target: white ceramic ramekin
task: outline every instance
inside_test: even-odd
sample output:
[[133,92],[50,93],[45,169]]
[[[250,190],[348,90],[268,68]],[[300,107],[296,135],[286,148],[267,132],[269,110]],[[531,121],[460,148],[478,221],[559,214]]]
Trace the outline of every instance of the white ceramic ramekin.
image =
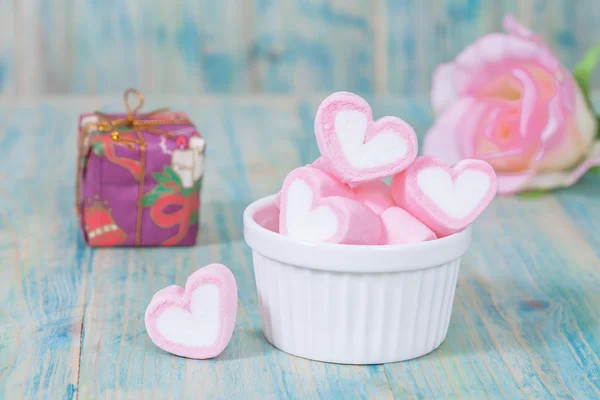
[[254,269],[265,338],[276,347],[290,354],[314,360],[350,364],[376,364],[400,361],[422,356],[437,348],[445,338],[449,323],[461,256],[467,251],[471,241],[471,228],[439,240],[409,245],[365,246],[306,243],[278,234],[278,210],[274,203],[275,195],[253,202],[244,212],[244,237],[253,252]]

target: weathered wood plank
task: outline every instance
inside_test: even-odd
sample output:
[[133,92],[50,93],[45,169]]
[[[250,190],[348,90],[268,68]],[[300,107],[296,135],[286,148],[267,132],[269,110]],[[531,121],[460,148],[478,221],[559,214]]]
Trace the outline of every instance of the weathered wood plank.
[[83,316],[82,275],[91,253],[79,244],[72,215],[74,137],[64,134],[76,115],[71,111],[46,105],[33,107],[3,106],[0,112],[0,149],[7,154],[0,162],[2,188],[0,192],[0,305],[1,346],[0,359],[0,398],[73,397],[77,388],[81,326]]
[[597,169],[586,174],[578,184],[571,190],[563,190],[556,193],[556,197],[566,213],[579,232],[595,251],[597,256],[600,257],[600,238],[597,233],[600,232],[600,208],[598,203],[600,198],[600,171]]
[[13,26],[15,30],[13,46],[15,47],[15,77],[17,90],[19,94],[28,95],[42,93],[44,88],[43,74],[44,62],[42,58],[42,53],[40,14],[40,0],[25,0],[14,3],[15,10],[14,15],[15,21]]
[[[43,1],[38,5],[39,19],[39,32],[36,36],[39,43],[39,57],[41,80],[41,86],[39,93],[70,93],[73,86],[72,80],[73,66],[73,47],[75,40],[73,32],[74,14],[71,0],[54,0],[50,1]],[[26,59],[25,61],[30,63],[35,60]],[[32,22],[27,21],[27,26]]]
[[246,52],[244,47],[239,9],[234,2],[216,2],[206,1],[196,2],[157,0],[149,2],[131,1],[119,7],[112,7],[106,2],[99,3],[80,0],[75,3],[74,26],[75,43],[74,50],[75,92],[100,93],[115,93],[133,85],[144,91],[175,93],[246,91],[249,86],[246,68]]
[[[505,0],[493,2],[478,0],[351,0],[320,0],[279,2],[268,0],[238,2],[234,1],[134,0],[126,2],[81,0],[57,0],[50,2],[35,0],[10,1],[1,0],[2,20],[0,42],[0,92],[26,95],[38,93],[116,93],[131,85],[150,92],[174,93],[227,92],[305,93],[311,91],[350,90],[360,92],[417,94],[429,92],[432,72],[438,64],[453,59],[459,51],[485,33],[502,30],[501,22],[505,12],[511,12],[523,23],[541,34],[564,64],[570,68],[598,40],[600,13],[593,0],[578,1],[575,7],[570,0]],[[598,85],[599,71],[594,82]]]
[[288,2],[257,2],[250,18],[254,21],[252,41],[250,45],[251,61],[258,74],[259,90],[269,92],[298,92],[347,90],[361,92],[367,92],[373,90],[372,43],[372,30],[370,26],[372,10],[368,0],[339,1],[317,0],[305,1],[299,0]]
[[17,92],[16,83],[16,74],[15,69],[16,49],[14,44],[16,39],[15,22],[15,13],[14,2],[11,0],[0,0],[0,89],[0,93],[7,94],[13,94]]
[[[120,110],[120,98],[57,98],[50,101],[0,99],[0,295],[0,397],[161,398],[477,398],[597,398],[600,394],[600,342],[598,336],[600,293],[600,242],[597,237],[599,214],[596,204],[600,175],[589,175],[574,188],[536,199],[498,198],[475,226],[475,241],[463,260],[448,337],[438,350],[417,360],[384,366],[356,367],[318,363],[292,357],[271,347],[263,338],[249,248],[243,243],[241,213],[251,200],[275,192],[289,169],[312,162],[318,155],[313,133],[313,116],[323,94],[297,100],[290,97],[222,97],[200,98],[181,96],[148,99],[148,109],[168,104],[188,112],[208,139],[208,156],[203,198],[200,245],[189,249],[111,249],[91,251],[81,242],[72,212],[76,113],[97,108]],[[172,283],[183,284],[190,272],[210,262],[223,262],[233,270],[239,285],[239,315],[232,343],[216,361],[194,361],[173,357],[157,349],[147,337],[142,318],[153,292]],[[387,114],[399,115],[412,124],[421,136],[432,120],[427,97],[411,100],[387,96],[370,98],[376,118]]]

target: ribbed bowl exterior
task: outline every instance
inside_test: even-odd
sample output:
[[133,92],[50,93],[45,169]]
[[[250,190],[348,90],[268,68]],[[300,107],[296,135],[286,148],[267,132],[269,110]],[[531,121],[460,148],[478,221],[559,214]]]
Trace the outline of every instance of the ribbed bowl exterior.
[[422,356],[437,348],[445,338],[449,324],[459,268],[460,258],[441,265],[423,269],[381,273],[338,272],[306,268],[280,262],[253,251],[254,268],[265,337],[277,348],[293,355],[320,361],[349,364],[374,364],[400,361]]

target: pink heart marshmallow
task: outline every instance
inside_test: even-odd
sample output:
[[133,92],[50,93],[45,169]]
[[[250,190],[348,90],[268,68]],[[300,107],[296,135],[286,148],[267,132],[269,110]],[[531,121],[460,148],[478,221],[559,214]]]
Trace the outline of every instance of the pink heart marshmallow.
[[[332,196],[337,195],[353,199],[354,196],[352,188],[350,186],[340,182],[335,177],[328,173],[322,157],[319,157],[312,163],[299,168],[309,168],[319,170],[313,173],[318,175],[320,179],[327,183],[323,186],[323,190],[325,191],[324,196]],[[277,208],[280,208],[281,196],[281,191],[275,194],[274,202]]]
[[218,356],[225,348],[231,339],[235,325],[237,310],[237,287],[235,279],[232,273],[226,266],[219,264],[210,264],[191,274],[188,278],[184,288],[174,285],[166,287],[155,294],[146,310],[145,323],[148,334],[155,345],[167,352],[180,356],[195,359],[208,359]]
[[307,242],[320,242],[346,244],[376,244],[380,241],[382,225],[380,218],[368,207],[363,204],[350,199],[352,192],[347,185],[342,184],[334,178],[318,169],[307,167],[302,167],[294,170],[285,178],[280,197],[280,233]]
[[338,92],[329,96],[321,103],[316,114],[314,125],[317,143],[323,159],[319,164],[320,168],[325,168],[343,182],[354,183],[369,181],[396,174],[408,167],[416,157],[418,147],[416,135],[412,127],[400,118],[389,116],[374,121],[369,104],[358,95],[347,92]]
[[412,165],[404,171],[394,177],[392,181],[392,196],[397,205],[405,209],[435,232],[439,238],[461,231],[474,221],[485,209],[493,199],[497,190],[496,175],[492,167],[484,161],[467,159],[459,162],[452,168],[448,167],[442,160],[434,157],[418,157]]

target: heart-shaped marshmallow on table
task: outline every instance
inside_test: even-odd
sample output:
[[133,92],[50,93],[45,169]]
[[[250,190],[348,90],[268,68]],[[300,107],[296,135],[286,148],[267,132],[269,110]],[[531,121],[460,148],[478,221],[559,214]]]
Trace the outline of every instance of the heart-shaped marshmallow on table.
[[321,242],[347,244],[377,244],[380,240],[382,229],[381,219],[367,206],[351,199],[352,191],[347,185],[342,184],[333,177],[318,169],[306,166],[295,169],[285,178],[280,197],[280,233],[301,240],[309,242]]
[[234,276],[228,268],[220,264],[211,264],[200,269],[189,276],[185,285],[185,289],[175,285],[169,286],[159,291],[155,294],[146,310],[145,319],[146,330],[151,339],[159,348],[175,355],[196,359],[206,359],[215,357],[223,351],[231,339],[235,325],[237,310],[237,286]]
[[348,92],[337,92],[327,97],[318,108],[314,125],[317,143],[324,161],[321,165],[343,182],[352,183],[369,181],[393,175],[403,170],[412,163],[416,156],[418,147],[416,134],[411,126],[399,118],[390,116],[374,121],[369,104],[359,96]]
[[463,160],[459,162],[452,168],[448,167],[442,160],[434,157],[418,157],[412,165],[404,171],[394,177],[391,185],[393,198],[397,205],[408,211],[435,232],[440,237],[446,236],[462,230],[474,221],[485,209],[493,199],[497,191],[496,175],[492,167],[484,161],[478,160]]

